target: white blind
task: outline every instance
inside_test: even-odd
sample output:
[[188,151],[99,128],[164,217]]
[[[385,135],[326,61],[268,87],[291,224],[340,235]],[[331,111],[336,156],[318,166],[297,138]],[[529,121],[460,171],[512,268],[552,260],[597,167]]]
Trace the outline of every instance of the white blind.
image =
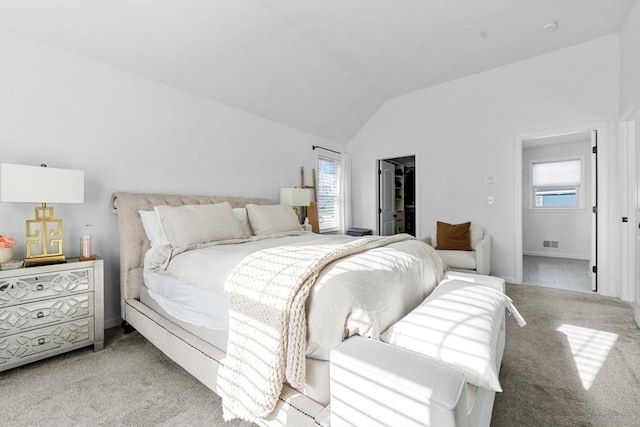
[[562,186],[575,186],[580,185],[581,179],[581,161],[578,159],[575,160],[537,163],[532,163],[532,185],[535,187]]
[[318,155],[318,191],[317,195],[318,199],[318,212],[320,232],[338,231],[340,227],[340,182],[341,164],[340,160],[327,157],[322,155]]

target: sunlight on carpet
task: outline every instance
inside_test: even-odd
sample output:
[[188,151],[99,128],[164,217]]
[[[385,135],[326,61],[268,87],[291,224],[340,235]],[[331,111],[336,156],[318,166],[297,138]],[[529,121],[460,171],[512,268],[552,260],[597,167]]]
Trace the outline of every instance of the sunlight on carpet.
[[609,353],[618,338],[617,334],[573,325],[563,324],[557,330],[565,334],[567,337],[580,379],[585,390],[589,390],[593,384]]

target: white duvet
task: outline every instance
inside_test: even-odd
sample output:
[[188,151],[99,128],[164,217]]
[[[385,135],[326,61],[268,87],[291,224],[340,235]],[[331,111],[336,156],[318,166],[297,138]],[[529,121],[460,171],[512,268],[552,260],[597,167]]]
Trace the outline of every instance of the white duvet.
[[[307,356],[318,359],[329,360],[329,351],[348,337],[358,335],[377,339],[382,332],[422,302],[440,280],[444,270],[442,262],[433,249],[424,242],[412,239],[374,249],[333,262],[324,269],[311,291],[306,307],[307,321]],[[226,324],[227,313],[221,313],[226,305],[219,302],[226,299],[224,285],[228,276],[239,262],[250,253],[271,247],[324,237],[310,233],[297,236],[290,236],[233,244],[217,245],[188,251],[175,256],[168,265],[165,272],[152,275],[169,275],[180,280],[169,286],[154,286],[148,283],[150,293],[165,309],[172,304],[171,296],[178,294],[183,301],[187,289],[195,287],[198,297],[190,299],[189,304],[197,305],[200,300],[205,306],[192,310],[178,309],[167,310],[181,320],[205,326],[212,323],[202,319],[209,313],[218,324]],[[217,301],[212,310],[208,301]],[[178,292],[173,286],[185,287]],[[202,297],[203,289],[208,297]],[[193,310],[196,316],[188,315]]]

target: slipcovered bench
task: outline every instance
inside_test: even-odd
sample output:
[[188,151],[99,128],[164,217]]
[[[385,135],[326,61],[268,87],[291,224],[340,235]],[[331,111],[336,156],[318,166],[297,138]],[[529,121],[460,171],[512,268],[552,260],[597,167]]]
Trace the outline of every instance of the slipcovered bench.
[[506,306],[511,301],[504,293],[504,279],[467,273],[448,272],[443,281],[424,302],[382,334],[381,341],[360,337],[352,337],[333,350],[330,358],[331,426],[449,426],[466,427],[489,426],[496,391],[501,391],[497,376],[500,368],[505,342],[504,323]]

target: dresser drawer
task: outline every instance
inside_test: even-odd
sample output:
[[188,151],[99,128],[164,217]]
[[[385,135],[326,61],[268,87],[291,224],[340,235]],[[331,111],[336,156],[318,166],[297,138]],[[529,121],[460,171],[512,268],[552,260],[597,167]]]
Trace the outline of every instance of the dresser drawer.
[[6,307],[32,301],[39,300],[50,297],[57,297],[93,291],[93,268],[82,268],[84,269],[66,270],[48,273],[15,276],[3,278],[0,278],[0,307]]
[[84,317],[92,316],[94,313],[94,300],[92,292],[83,294],[48,299],[42,301],[6,307],[0,307],[0,337],[11,335],[19,332],[65,322]]
[[94,318],[86,318],[30,331],[22,332],[4,337],[0,337],[0,370],[19,365],[31,360],[36,360],[94,343]]

